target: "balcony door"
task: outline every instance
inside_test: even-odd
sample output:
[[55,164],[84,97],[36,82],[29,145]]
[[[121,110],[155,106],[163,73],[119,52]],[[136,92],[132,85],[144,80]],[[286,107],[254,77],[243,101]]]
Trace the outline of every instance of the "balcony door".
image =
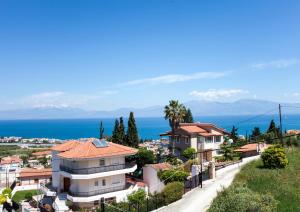
[[64,192],[69,192],[69,190],[71,183],[70,178],[64,178],[63,183],[64,181]]

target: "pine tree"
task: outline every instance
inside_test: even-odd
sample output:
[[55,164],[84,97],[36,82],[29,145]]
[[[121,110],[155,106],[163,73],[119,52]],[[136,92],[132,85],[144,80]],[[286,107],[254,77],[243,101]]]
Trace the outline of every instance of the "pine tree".
[[190,109],[188,108],[185,115],[184,120],[185,123],[193,123],[194,122],[192,113]]
[[137,129],[133,112],[130,112],[129,118],[128,121],[127,138],[126,141],[127,139],[127,145],[133,147],[138,147],[139,143],[139,140],[138,133]]
[[99,138],[102,139],[103,139],[104,133],[104,129],[102,121],[100,122],[99,133]]
[[235,142],[239,141],[238,140],[238,131],[237,133],[238,129],[239,128],[237,128],[234,126],[233,126],[230,134],[230,138]]
[[125,132],[125,128],[124,124],[123,117],[120,117],[119,122],[118,132],[119,138],[119,144],[125,144],[125,140],[126,136]]
[[119,122],[117,118],[115,121],[114,129],[113,130],[111,139],[113,143],[119,143]]

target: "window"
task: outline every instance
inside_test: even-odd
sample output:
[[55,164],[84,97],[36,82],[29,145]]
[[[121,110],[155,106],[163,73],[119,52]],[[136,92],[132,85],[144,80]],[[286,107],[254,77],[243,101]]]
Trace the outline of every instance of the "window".
[[99,201],[97,200],[94,201],[94,206],[98,206],[99,205]]
[[104,178],[102,181],[102,186],[106,186],[106,180]]
[[189,138],[184,138],[186,144],[189,144]]
[[207,143],[211,143],[212,141],[212,137],[206,137],[206,141]]
[[176,143],[179,143],[180,141],[179,137],[175,137]]
[[221,142],[221,136],[216,136],[215,139],[216,139],[215,142]]
[[98,180],[97,179],[94,183],[94,184],[97,188],[98,184]]
[[101,166],[105,166],[105,160],[104,159],[100,159],[99,163],[100,165]]

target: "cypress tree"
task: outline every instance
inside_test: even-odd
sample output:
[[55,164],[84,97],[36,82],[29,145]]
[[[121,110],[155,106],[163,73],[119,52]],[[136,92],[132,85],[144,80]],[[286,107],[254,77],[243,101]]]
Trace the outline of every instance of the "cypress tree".
[[238,131],[237,133],[238,129],[239,128],[237,128],[234,126],[233,126],[230,134],[230,138],[235,142],[237,142],[238,138]]
[[104,135],[104,129],[102,121],[100,122],[99,133],[99,138],[102,139]]
[[119,143],[121,144],[125,144],[125,139],[126,137],[125,132],[125,128],[124,124],[123,117],[120,117],[119,122],[118,132],[119,138]]
[[119,143],[119,122],[117,118],[115,121],[114,129],[113,130],[111,139],[113,143]]
[[130,112],[129,118],[128,121],[127,138],[127,145],[133,147],[138,147],[139,143],[138,133],[137,129],[133,112]]
[[276,132],[276,125],[273,119],[272,119],[270,123],[269,127],[267,131],[267,133],[274,132]]
[[194,122],[192,113],[190,109],[188,108],[185,115],[184,120],[185,123],[193,123]]

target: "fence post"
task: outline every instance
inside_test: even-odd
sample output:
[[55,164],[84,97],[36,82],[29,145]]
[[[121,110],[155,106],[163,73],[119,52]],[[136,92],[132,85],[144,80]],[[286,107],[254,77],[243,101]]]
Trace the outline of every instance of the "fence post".
[[148,197],[146,199],[146,211],[148,212],[149,210],[149,208]]
[[103,196],[100,201],[101,203],[101,212],[105,212],[104,198]]
[[156,206],[156,210],[158,207],[157,196],[157,194],[155,198],[156,202],[155,200]]
[[199,171],[199,180],[201,188],[202,188],[202,180],[203,182],[202,175],[202,169],[200,173]]

